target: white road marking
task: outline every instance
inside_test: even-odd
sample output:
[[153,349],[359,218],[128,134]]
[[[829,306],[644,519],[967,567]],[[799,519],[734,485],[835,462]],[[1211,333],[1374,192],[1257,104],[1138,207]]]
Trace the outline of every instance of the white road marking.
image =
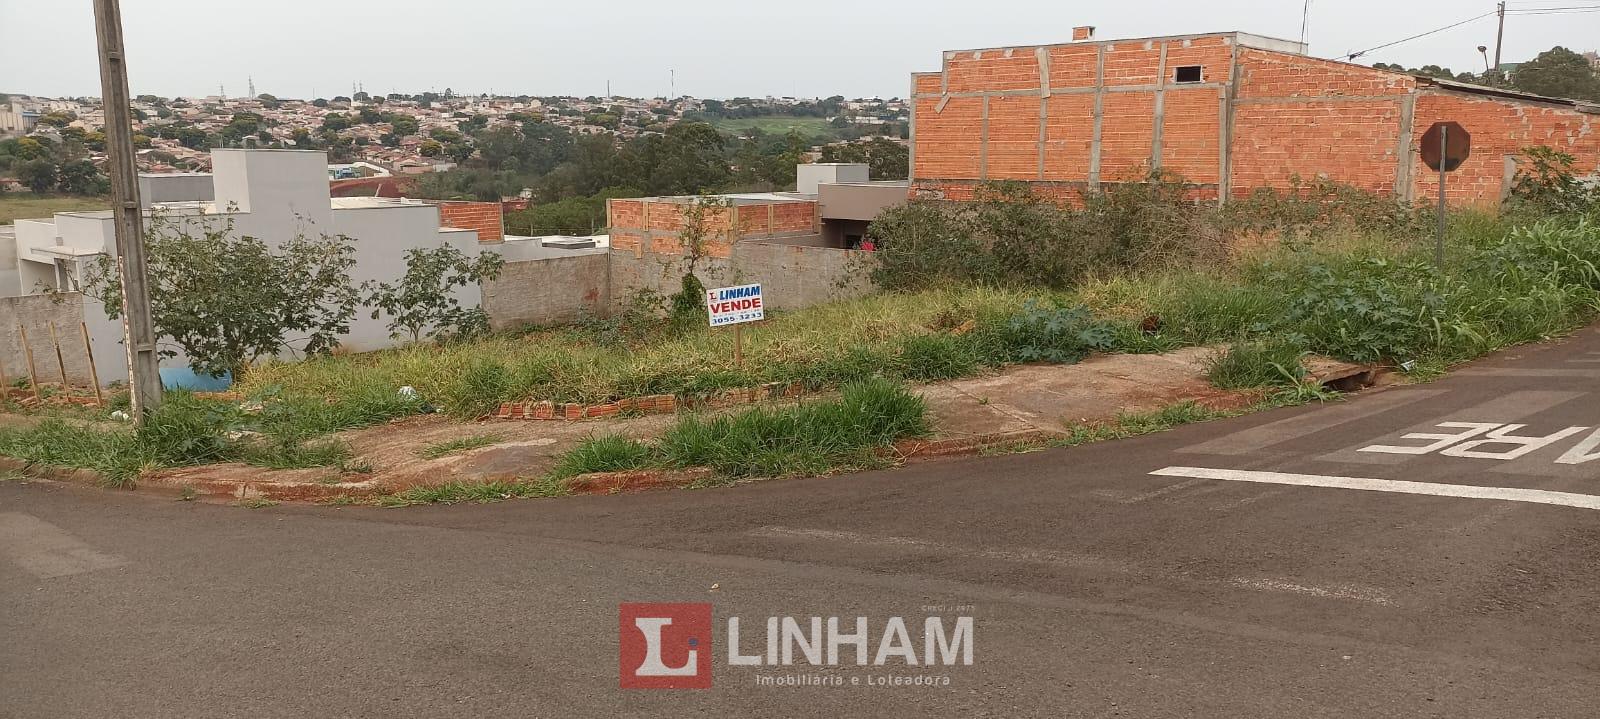
[[1178,583],[1214,585],[1220,584],[1259,591],[1300,594],[1312,597],[1356,601],[1387,606],[1396,604],[1389,594],[1381,588],[1354,584],[1308,585],[1284,579],[1253,577],[1234,577],[1218,580],[1201,578],[1152,570],[1127,562],[1099,556],[1050,550],[1016,549],[980,549],[906,537],[869,535],[845,531],[768,526],[747,532],[751,536],[779,539],[841,542],[858,545],[913,549],[945,555],[1028,564],[1049,565],[1091,570]]
[[1185,477],[1232,481],[1345,489],[1521,502],[1600,510],[1600,496],[1583,494],[1530,489],[1475,486],[1366,478],[1175,466],[1150,472],[1155,476]]
[[128,563],[123,558],[97,551],[69,533],[54,525],[26,514],[16,513],[0,513],[0,551],[25,571],[40,578],[61,577],[116,567]]

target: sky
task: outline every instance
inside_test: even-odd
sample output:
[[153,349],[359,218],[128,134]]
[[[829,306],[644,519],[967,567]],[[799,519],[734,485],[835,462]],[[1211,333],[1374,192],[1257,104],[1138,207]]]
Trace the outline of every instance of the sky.
[[[168,96],[244,95],[251,76],[258,92],[298,98],[350,94],[353,81],[375,94],[453,90],[460,94],[606,95],[654,96],[676,93],[697,96],[893,97],[907,95],[910,72],[938,70],[942,50],[1067,42],[1075,25],[1097,25],[1099,39],[1238,30],[1288,39],[1301,37],[1303,0],[879,0],[727,1],[597,0],[557,2],[538,0],[121,0],[133,93]],[[49,96],[100,95],[91,0],[0,0],[0,91]],[[1476,0],[1312,0],[1307,33],[1312,55],[1332,58],[1426,32],[1494,9],[1493,3]],[[1494,46],[1496,20],[1489,18],[1369,54],[1360,63],[1442,64],[1459,72],[1484,68],[1478,45]],[[1522,61],[1557,44],[1581,51],[1600,47],[1600,12],[1511,16],[1505,32],[1504,61]],[[1600,9],[1600,0],[1511,0],[1512,10],[1584,6]]]

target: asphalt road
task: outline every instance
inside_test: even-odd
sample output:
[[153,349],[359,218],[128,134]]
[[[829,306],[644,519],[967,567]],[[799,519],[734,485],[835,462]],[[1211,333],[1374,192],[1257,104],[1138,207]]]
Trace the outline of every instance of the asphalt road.
[[[1288,409],[1111,443],[1013,456],[927,463],[892,471],[711,490],[409,509],[281,507],[257,510],[178,502],[43,483],[0,482],[0,717],[581,717],[666,716],[1594,717],[1600,707],[1600,488],[1600,333],[1590,329],[1567,342],[1500,355],[1432,384],[1371,392],[1339,404]],[[891,651],[883,666],[856,666],[854,644],[841,644],[841,666],[810,666],[796,644],[792,666],[731,666],[725,622],[741,618],[740,653],[762,659],[768,617],[841,617],[846,634],[865,616],[872,659],[893,616],[903,617],[920,660],[925,617],[972,617],[972,664],[910,666]],[[619,656],[620,619],[619,602],[711,603],[710,690],[619,689]],[[663,667],[677,667],[688,650],[684,637],[663,629]],[[775,686],[780,676],[843,686]]]

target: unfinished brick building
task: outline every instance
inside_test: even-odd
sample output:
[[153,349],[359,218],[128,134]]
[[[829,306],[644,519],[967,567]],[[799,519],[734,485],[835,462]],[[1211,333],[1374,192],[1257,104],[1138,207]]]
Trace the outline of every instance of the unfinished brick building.
[[1242,196],[1259,187],[1286,188],[1296,176],[1306,180],[1322,177],[1409,199],[1436,197],[1438,181],[1418,157],[1420,137],[1434,121],[1456,120],[1472,133],[1473,155],[1450,179],[1449,196],[1457,204],[1497,202],[1509,189],[1517,155],[1528,145],[1544,145],[1576,155],[1581,172],[1595,172],[1600,165],[1600,106],[1430,79],[1306,56],[1303,44],[1236,32],[1109,41],[1094,41],[1092,28],[1079,28],[1067,44],[945,52],[941,71],[913,74],[912,193],[920,197],[967,199],[982,181],[1015,180],[1031,182],[1040,194],[1071,197],[1078,189],[1137,178],[1152,167],[1172,171],[1192,182],[1203,197]]

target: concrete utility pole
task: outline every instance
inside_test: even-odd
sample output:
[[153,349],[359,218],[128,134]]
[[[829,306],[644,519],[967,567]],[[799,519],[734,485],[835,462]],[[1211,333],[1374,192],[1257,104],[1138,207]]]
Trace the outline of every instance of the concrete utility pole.
[[94,0],[98,41],[107,152],[111,183],[115,234],[122,293],[122,314],[128,361],[132,415],[136,426],[142,426],[148,414],[160,407],[162,388],[148,292],[141,205],[139,200],[129,96],[119,0]]
[[1498,20],[1498,27],[1493,68],[1494,72],[1501,70],[1501,57],[1506,14],[1506,2],[1498,2],[1497,8]]

